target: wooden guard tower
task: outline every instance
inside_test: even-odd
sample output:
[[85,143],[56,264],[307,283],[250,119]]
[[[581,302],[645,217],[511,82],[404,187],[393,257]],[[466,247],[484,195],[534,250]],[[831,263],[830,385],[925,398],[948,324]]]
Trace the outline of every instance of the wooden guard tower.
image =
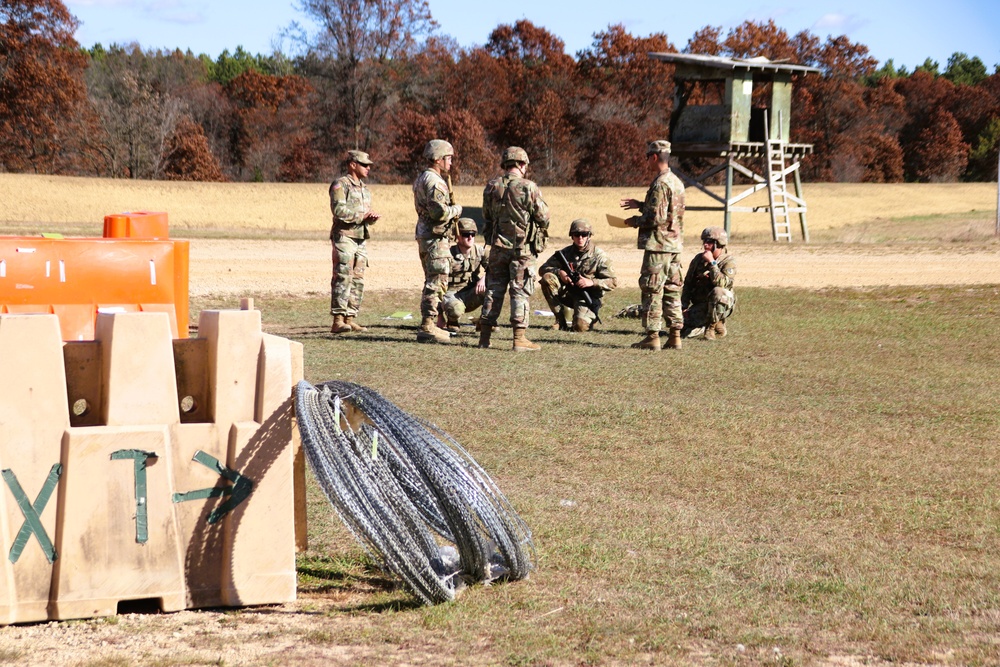
[[[695,186],[716,201],[719,205],[691,207],[687,210],[720,210],[724,212],[724,227],[729,233],[731,225],[731,212],[755,212],[765,210],[770,213],[773,239],[792,241],[790,214],[798,213],[803,240],[809,240],[799,167],[802,156],[812,152],[813,144],[797,144],[789,142],[793,75],[822,72],[817,68],[771,61],[765,58],[741,59],[703,55],[656,52],[649,54],[652,58],[675,65],[675,97],[670,129],[673,156],[721,160],[699,175],[693,176],[675,168],[678,175],[690,186]],[[688,103],[699,83],[702,89],[702,98],[709,98],[706,84],[721,84],[721,103]],[[755,86],[771,85],[770,107],[756,108],[752,105]],[[725,169],[725,198],[720,197],[706,188],[706,180]],[[768,191],[768,205],[754,207],[737,204],[765,187]],[[752,183],[746,190],[733,195],[734,170],[751,179]],[[740,162],[763,157],[764,174],[759,174]],[[786,176],[793,175],[794,195],[788,191]]]

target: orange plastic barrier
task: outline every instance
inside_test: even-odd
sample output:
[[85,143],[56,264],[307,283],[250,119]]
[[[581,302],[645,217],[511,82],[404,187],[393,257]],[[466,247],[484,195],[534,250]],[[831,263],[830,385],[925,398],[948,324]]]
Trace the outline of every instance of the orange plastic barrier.
[[52,313],[58,316],[63,340],[94,340],[94,325],[98,312],[165,312],[170,320],[171,333],[174,338],[186,338],[188,329],[189,243],[185,241],[167,239],[167,213],[140,212],[105,217],[104,238],[0,237],[0,314]]

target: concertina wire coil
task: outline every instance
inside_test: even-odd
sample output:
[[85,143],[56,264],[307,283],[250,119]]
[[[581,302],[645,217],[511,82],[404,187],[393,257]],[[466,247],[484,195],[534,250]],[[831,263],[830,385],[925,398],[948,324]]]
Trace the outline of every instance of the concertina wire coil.
[[[304,450],[320,487],[343,522],[383,570],[400,578],[426,605],[454,600],[457,591],[469,583],[486,583],[499,579],[525,579],[533,567],[534,550],[531,532],[489,475],[455,439],[433,424],[410,415],[372,389],[351,382],[331,381],[314,386],[302,380],[295,389],[295,410]],[[367,419],[354,429],[346,418],[345,410],[357,410]]]

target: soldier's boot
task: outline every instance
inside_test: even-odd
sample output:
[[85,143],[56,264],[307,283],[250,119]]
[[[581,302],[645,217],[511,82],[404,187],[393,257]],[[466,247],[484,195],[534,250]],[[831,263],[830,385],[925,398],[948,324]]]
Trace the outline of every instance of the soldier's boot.
[[703,336],[704,340],[716,340],[716,329],[714,323],[709,323],[705,328]]
[[447,324],[445,328],[448,332],[453,333],[460,333],[460,324],[458,319],[448,318]]
[[336,334],[350,332],[352,331],[352,327],[346,323],[344,315],[334,315],[333,322],[331,328],[331,333]]
[[723,319],[715,323],[715,333],[717,337],[721,338],[727,336],[727,330],[725,320]]
[[661,343],[658,331],[647,332],[646,338],[630,346],[634,349],[655,350],[661,350]]
[[586,332],[591,330],[591,324],[582,318],[574,318],[573,331],[578,332]]
[[536,351],[542,348],[526,338],[526,328],[519,328],[514,329],[513,347],[511,348],[515,351]]
[[667,349],[682,349],[681,329],[671,329],[669,333],[669,337],[667,345]]
[[417,332],[417,341],[423,343],[449,343],[451,338],[450,334],[446,331],[436,326],[432,317],[424,317],[420,327]]
[[[482,349],[486,349],[490,348],[491,338],[493,327],[480,324],[480,337],[478,347]],[[481,319],[479,323],[482,323]]]
[[362,326],[355,321],[356,316],[352,316],[348,315],[344,319],[345,324],[349,326],[351,331],[356,332],[365,332],[368,330],[367,327]]

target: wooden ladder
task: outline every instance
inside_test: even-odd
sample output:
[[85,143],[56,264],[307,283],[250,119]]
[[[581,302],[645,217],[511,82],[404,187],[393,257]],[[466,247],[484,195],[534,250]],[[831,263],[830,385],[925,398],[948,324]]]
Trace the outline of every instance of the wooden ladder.
[[770,217],[771,215],[772,235],[774,241],[783,240],[792,241],[790,214],[786,179],[785,174],[785,143],[780,139],[774,139],[766,138],[767,154],[767,177]]

